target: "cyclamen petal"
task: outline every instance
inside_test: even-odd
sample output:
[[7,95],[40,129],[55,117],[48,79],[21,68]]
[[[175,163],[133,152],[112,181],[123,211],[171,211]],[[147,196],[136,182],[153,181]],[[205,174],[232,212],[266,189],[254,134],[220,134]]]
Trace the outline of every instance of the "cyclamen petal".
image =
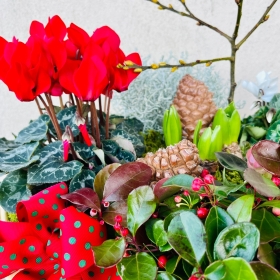
[[86,124],[80,124],[78,127],[80,131],[87,146],[91,146],[92,145],[91,140],[86,127]]
[[65,163],[68,159],[69,152],[70,146],[70,144],[68,140],[64,140],[63,143],[63,156]]
[[243,81],[242,84],[243,87],[252,93],[257,97],[258,97],[259,91],[259,89],[257,85],[251,82],[245,81]]

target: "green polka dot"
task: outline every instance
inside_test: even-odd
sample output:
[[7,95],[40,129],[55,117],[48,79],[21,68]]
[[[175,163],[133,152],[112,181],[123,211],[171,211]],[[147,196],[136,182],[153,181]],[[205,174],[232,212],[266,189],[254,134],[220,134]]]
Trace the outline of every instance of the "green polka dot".
[[110,280],[111,278],[111,276],[109,276],[107,280]]
[[15,254],[11,254],[10,256],[10,260],[15,260],[17,255]]
[[8,269],[10,267],[7,265],[2,265],[3,270],[4,269]]
[[61,214],[60,217],[60,221],[63,222],[65,221],[65,219],[64,215]]
[[40,204],[44,204],[45,203],[45,199],[41,198],[40,197],[39,202]]
[[89,250],[91,248],[91,244],[88,242],[84,244],[86,245],[84,246],[86,250]]
[[104,273],[105,269],[103,268],[101,268],[100,271],[100,273]]
[[22,261],[25,265],[28,261],[28,260],[25,256],[22,260]]
[[69,242],[72,246],[73,245],[76,243],[76,238],[72,237],[69,238]]
[[54,258],[58,258],[59,257],[58,253],[54,252],[53,254]]
[[89,277],[94,277],[94,272],[93,271],[89,271],[88,274]]
[[58,223],[60,221],[58,219],[54,219],[53,221],[54,223]]
[[55,270],[58,270],[59,266],[58,264],[55,264],[54,267]]
[[70,256],[71,257],[69,253],[65,253],[64,255],[64,259],[67,261],[70,260]]
[[31,214],[32,217],[34,217],[38,215],[38,211],[33,211]]
[[45,273],[45,269],[44,271],[43,269],[39,271],[39,275],[44,275]]
[[60,187],[61,189],[65,189],[65,185],[61,184]]
[[104,232],[102,231],[101,230],[99,234],[102,239],[104,236]]
[[43,193],[44,194],[48,194],[50,192],[47,190],[43,190],[42,194]]
[[58,205],[57,204],[53,204],[52,207],[53,210],[57,210],[58,209]]
[[2,246],[0,246],[0,253],[2,253],[4,251],[4,247]]
[[42,262],[42,258],[41,257],[37,257],[36,260],[37,265],[38,264]]
[[51,245],[51,241],[49,240],[48,239],[47,246],[50,246]]
[[35,247],[31,245],[31,247],[30,245],[28,249],[30,250],[28,251],[34,252],[35,251]]
[[59,194],[55,195],[58,197],[56,198],[61,198],[61,195]]
[[43,218],[45,219],[49,218],[49,215],[44,215]]
[[61,275],[65,276],[63,275],[65,275],[65,271],[62,267],[61,270]]
[[118,270],[116,273],[116,276],[119,276]]
[[89,227],[89,232],[92,233],[94,232],[94,227],[92,226]]
[[74,224],[75,229],[76,228],[80,228],[81,226],[81,222],[80,221],[76,221]]
[[36,227],[37,230],[41,230],[42,229],[42,225],[41,224],[37,224]]
[[21,245],[25,243],[27,241],[25,239],[21,239],[19,243],[20,245],[21,243]]
[[86,261],[85,260],[81,260],[79,263],[79,267],[82,268],[86,266]]

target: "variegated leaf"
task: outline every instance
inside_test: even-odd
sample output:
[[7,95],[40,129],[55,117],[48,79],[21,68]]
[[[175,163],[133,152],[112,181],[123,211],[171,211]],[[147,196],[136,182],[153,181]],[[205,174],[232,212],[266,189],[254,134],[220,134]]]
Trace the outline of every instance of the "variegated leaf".
[[73,192],[77,190],[82,188],[89,187],[93,189],[93,185],[95,176],[95,174],[93,171],[89,170],[82,170],[81,172],[74,176],[74,177],[71,181],[69,188],[69,192]]
[[5,138],[0,138],[0,152],[5,152],[5,151],[14,149],[20,146],[22,144],[17,143],[16,144],[14,140],[8,140]]

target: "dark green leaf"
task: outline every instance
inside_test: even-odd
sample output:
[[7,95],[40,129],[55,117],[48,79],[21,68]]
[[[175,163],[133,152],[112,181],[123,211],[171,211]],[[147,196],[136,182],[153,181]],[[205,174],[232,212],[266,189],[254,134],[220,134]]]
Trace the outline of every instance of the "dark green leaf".
[[[279,271],[278,271],[274,268],[266,264],[259,262],[251,262],[250,264],[253,270],[256,275],[258,280],[280,280],[280,276]],[[245,279],[244,277],[243,279]]]
[[28,170],[28,184],[34,185],[38,184],[49,183],[55,183],[63,181],[67,181],[73,178],[77,174],[81,171],[83,164],[76,160],[68,162],[64,162],[63,157],[62,145],[61,141],[57,141],[48,145],[35,154],[40,160],[40,162],[31,166]]
[[10,173],[5,177],[0,186],[0,203],[4,210],[8,212],[15,212],[17,202],[29,199],[30,196],[31,198],[31,193],[29,189],[27,187],[27,172],[23,170],[17,170]]
[[85,144],[81,143],[72,143],[74,149],[78,157],[82,160],[88,163],[91,158],[95,157],[95,152],[93,151],[97,148],[94,146],[90,146],[90,147]]
[[14,149],[20,146],[22,144],[17,143],[16,144],[14,140],[8,140],[5,138],[0,138],[0,152],[5,152],[5,151]]
[[143,163],[139,162],[133,162],[131,163],[127,163],[122,165],[114,171],[105,183],[103,200],[108,201],[116,201],[126,199],[129,193],[133,190],[140,186],[147,185],[149,184],[152,176],[152,169],[147,165]]
[[161,202],[165,199],[180,191],[181,187],[179,186],[163,186],[164,183],[168,180],[169,180],[168,178],[164,178],[160,180],[159,180],[154,187],[154,193],[158,200]]
[[203,225],[199,218],[194,214],[190,211],[186,211],[175,216],[171,221],[168,227],[167,235],[169,243],[173,248],[181,257],[194,266],[197,266],[201,262],[206,250],[205,234],[205,230]]
[[235,222],[239,223],[240,222],[248,222],[251,220],[252,210],[254,202],[254,195],[245,195],[240,197],[234,201],[228,206],[227,211],[235,221]]
[[94,253],[94,257],[96,265],[100,267],[110,267],[118,263],[122,258],[124,254],[126,246],[126,243],[124,238],[119,238],[121,239],[113,240],[108,240],[104,241],[101,245],[97,246],[93,246],[92,249]]
[[74,124],[74,119],[76,111],[76,106],[72,106],[62,110],[57,114],[57,118],[62,131],[65,131],[66,126],[69,125],[71,129],[74,136],[76,136],[80,133],[78,128],[76,124]]
[[185,189],[191,189],[192,182],[194,178],[190,175],[186,174],[178,174],[180,175],[176,175],[167,180],[163,185],[163,187],[172,186],[178,186]]
[[264,243],[269,242],[275,239],[280,237],[280,225],[276,217],[265,209],[263,208],[258,210],[254,210],[252,213],[252,217],[251,222],[255,224],[259,230],[260,232],[260,239],[261,243]]
[[265,169],[269,172],[274,174],[278,176],[280,176],[280,144],[267,140],[262,140],[264,141],[260,141],[252,147],[252,154],[256,161]]
[[158,246],[163,246],[168,242],[167,239],[167,234],[164,229],[164,224],[163,220],[159,219],[149,219],[145,225],[147,235],[150,240]]
[[102,217],[106,223],[112,225],[112,227],[115,223],[115,216],[119,215],[120,216],[122,217],[122,222],[120,223],[123,227],[127,227],[127,209],[128,209],[126,200],[121,201],[114,202],[107,208],[103,212],[103,213]]
[[277,263],[277,257],[269,243],[261,243],[259,247],[257,256],[258,258],[261,262],[272,266],[275,267]]
[[260,204],[257,208],[258,209],[264,207],[273,207],[280,208],[280,200],[270,200],[272,201],[267,201]]
[[122,280],[153,280],[156,278],[157,272],[157,266],[155,261],[153,257],[146,253],[141,252],[143,253],[135,253],[137,254],[126,258],[123,258],[117,265],[117,269],[119,274],[122,278]]
[[116,156],[121,162],[132,162],[136,160],[136,159],[135,155],[131,152],[126,150],[120,149],[120,150]]
[[162,252],[166,252],[171,250],[172,248],[170,244],[168,243],[163,246],[159,246],[159,251]]
[[154,194],[152,190],[149,186],[142,186],[135,189],[128,195],[127,205],[128,203],[128,209],[127,218],[128,228],[132,234],[134,237],[136,233],[136,232],[141,225],[148,220],[153,213],[154,213],[156,206],[155,198]]
[[221,260],[232,257],[241,257],[250,262],[254,257],[260,241],[260,235],[259,231],[255,225],[247,222],[240,223],[234,224],[228,227],[221,231],[215,242],[214,247],[214,259],[216,260],[220,259]]
[[120,149],[120,147],[116,142],[116,141],[108,139],[109,140],[103,140],[102,143],[102,147],[104,152],[112,155],[115,156],[119,153]]
[[222,277],[224,277],[226,273],[226,268],[222,261],[218,261],[211,263],[206,269],[204,273],[207,279],[211,280],[215,280],[226,279]]
[[[280,120],[279,120],[275,122],[268,128],[266,135],[266,139],[269,140],[273,141],[277,143],[279,143],[280,141]],[[280,110],[279,111],[280,113]]]
[[104,187],[106,182],[109,177],[121,164],[117,163],[113,163],[111,164],[106,166],[101,170],[98,172],[95,178],[94,183],[94,188],[98,195],[101,201],[103,197],[103,195]]
[[32,141],[39,141],[45,139],[48,128],[47,124],[50,120],[49,116],[47,115],[42,115],[36,120],[30,123],[29,126],[20,131],[15,141],[23,144],[25,143],[29,143]]
[[216,152],[215,154],[220,164],[227,169],[231,170],[235,170],[241,172],[242,172],[247,168],[247,164],[245,161],[234,155],[226,152]]
[[269,179],[266,178],[259,173],[253,169],[249,168],[247,168],[244,172],[244,177],[247,182],[260,194],[267,197],[275,197],[280,196],[280,191],[278,187]]
[[95,176],[95,174],[93,171],[89,170],[81,170],[81,172],[74,176],[72,180],[71,181],[69,188],[69,192],[73,192],[79,189],[87,187],[92,188],[93,188],[93,184]]
[[[169,225],[171,221],[175,216],[179,214],[187,211],[191,211],[191,212],[195,213],[197,212],[193,209],[185,209],[181,207],[180,208],[176,207],[177,211],[172,212],[165,218],[164,223],[164,229],[167,231]],[[171,199],[174,201],[174,200],[173,196]]]
[[214,244],[216,239],[221,231],[225,228],[235,223],[234,222],[233,220],[226,211],[216,206],[211,208],[205,222],[205,226],[207,237],[207,251],[209,256],[213,261],[213,254]]
[[159,272],[157,276],[156,280],[175,280],[178,279],[172,276],[172,275],[167,272]]
[[177,255],[173,257],[167,261],[165,269],[167,269],[165,270],[171,274],[173,274],[175,271],[179,262],[180,262],[181,258],[181,257]]

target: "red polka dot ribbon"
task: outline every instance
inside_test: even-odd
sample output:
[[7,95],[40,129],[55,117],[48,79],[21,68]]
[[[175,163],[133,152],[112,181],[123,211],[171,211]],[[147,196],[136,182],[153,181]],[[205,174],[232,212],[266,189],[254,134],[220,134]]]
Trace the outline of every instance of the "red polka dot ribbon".
[[65,208],[65,201],[59,197],[69,191],[65,183],[59,183],[40,192],[32,197],[27,201],[22,201],[18,203],[16,209],[19,222],[4,222],[0,221],[0,280],[16,271],[20,271],[13,278],[13,280],[88,280],[92,279],[107,280],[120,280],[115,267],[104,269],[94,265],[92,246],[97,246],[103,243],[107,238],[105,225],[101,225],[97,220],[79,211],[72,206]]

